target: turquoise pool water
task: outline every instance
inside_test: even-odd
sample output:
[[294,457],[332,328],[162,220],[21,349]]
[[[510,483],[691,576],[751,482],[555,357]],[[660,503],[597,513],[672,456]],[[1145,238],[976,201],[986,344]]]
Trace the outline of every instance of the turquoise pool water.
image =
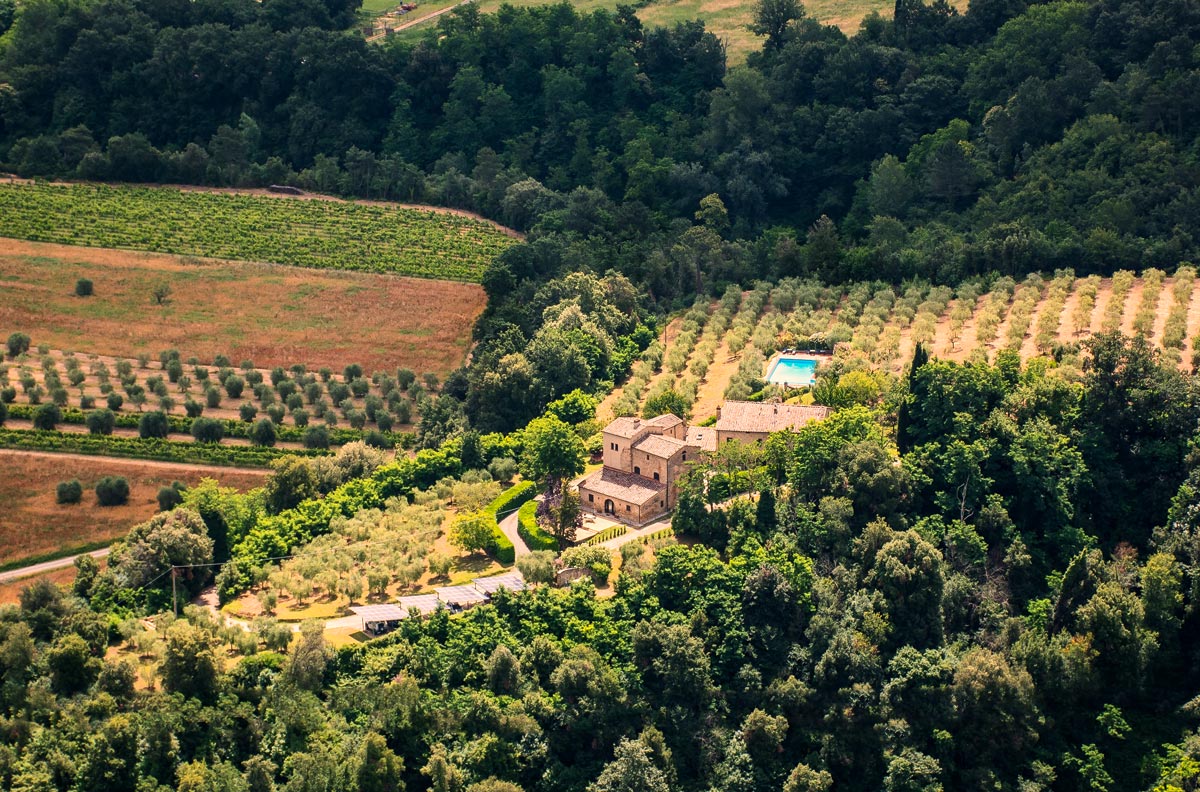
[[772,384],[798,386],[811,385],[814,381],[818,362],[812,358],[794,357],[783,355],[777,359],[767,376],[767,381]]

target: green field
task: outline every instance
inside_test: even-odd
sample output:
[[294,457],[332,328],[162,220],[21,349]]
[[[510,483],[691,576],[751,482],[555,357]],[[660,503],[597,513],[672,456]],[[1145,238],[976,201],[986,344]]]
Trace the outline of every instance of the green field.
[[[761,48],[764,39],[750,32],[747,26],[751,23],[755,3],[751,0],[652,0],[636,12],[646,26],[670,26],[693,19],[702,19],[711,31],[726,44],[730,65],[743,62],[748,54]],[[807,14],[824,24],[836,26],[848,35],[856,32],[863,18],[875,11],[890,19],[895,4],[889,0],[811,0],[803,4]],[[547,4],[553,0],[480,0],[477,4],[481,12],[494,13],[504,4],[521,7]],[[572,5],[582,13],[600,9],[615,10],[621,0],[572,0]],[[435,18],[397,33],[392,37],[405,41],[416,41],[438,22]],[[398,19],[397,24],[424,16],[458,0],[439,0],[422,6],[409,17]],[[965,0],[953,0],[952,5],[963,10],[966,6]],[[378,3],[372,7],[364,3],[364,8],[380,8]],[[387,10],[393,3],[379,10]]]
[[490,223],[455,215],[386,205],[186,191],[178,189],[91,185],[61,185],[0,183],[0,237],[104,248],[129,249],[236,260],[255,261],[324,269],[350,270],[474,282],[478,282],[488,261],[515,240]]

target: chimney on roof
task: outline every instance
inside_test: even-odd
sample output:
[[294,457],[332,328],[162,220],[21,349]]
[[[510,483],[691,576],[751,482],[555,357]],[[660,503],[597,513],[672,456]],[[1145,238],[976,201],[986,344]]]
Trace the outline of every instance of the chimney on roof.
[[778,406],[776,403],[773,407],[773,413],[777,415],[778,413]]
[[716,416],[718,420],[721,418],[721,409],[722,409],[720,405],[719,404],[716,408]]
[[640,417],[633,417],[633,422],[635,426],[639,425],[641,421]]

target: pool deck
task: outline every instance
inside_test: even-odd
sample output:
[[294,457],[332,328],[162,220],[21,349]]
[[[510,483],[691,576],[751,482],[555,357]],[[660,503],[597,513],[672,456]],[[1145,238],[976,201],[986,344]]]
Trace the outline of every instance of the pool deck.
[[[788,350],[783,350],[772,356],[767,365],[765,380],[770,384],[781,385],[786,388],[793,388],[810,387],[815,381],[815,377],[804,383],[797,383],[772,381],[772,377],[779,362],[784,359],[795,360],[812,361],[818,366],[832,358],[831,354],[800,352]],[[816,367],[814,365],[814,375]]]

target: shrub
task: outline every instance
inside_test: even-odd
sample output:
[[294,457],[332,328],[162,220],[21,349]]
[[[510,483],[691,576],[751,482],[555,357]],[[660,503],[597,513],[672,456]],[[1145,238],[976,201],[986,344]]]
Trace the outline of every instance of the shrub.
[[209,386],[205,391],[205,403],[208,408],[216,408],[220,406],[221,400],[221,391],[217,387]]
[[291,414],[294,424],[298,427],[302,428],[308,426],[309,416],[308,411],[301,408],[302,409],[294,409]]
[[170,511],[182,503],[184,486],[181,482],[176,481],[171,485],[165,485],[160,488],[157,494],[158,507],[160,511]]
[[92,410],[95,406],[95,397],[85,395],[80,397],[80,408],[84,410]]
[[411,403],[406,400],[400,400],[396,405],[394,409],[395,417],[396,421],[401,424],[408,424],[411,420]]
[[487,468],[493,479],[500,482],[505,483],[511,482],[518,472],[519,466],[514,459],[506,457],[499,457],[491,461]]
[[366,380],[360,377],[350,381],[349,386],[351,392],[355,397],[362,398],[368,394],[370,389],[370,383]]
[[62,415],[58,405],[50,403],[39,406],[33,413],[33,425],[35,429],[51,431],[55,429],[57,424],[62,420]]
[[11,403],[15,400],[17,391],[15,387],[9,386],[0,389],[0,403],[4,403],[6,404]]
[[172,358],[166,365],[166,372],[169,380],[172,384],[178,382],[183,375],[184,371],[183,365],[178,358]]
[[75,292],[76,296],[83,297],[91,296],[94,291],[93,281],[86,278],[81,278],[76,281],[75,288]]
[[79,479],[72,479],[72,480],[60,482],[56,487],[56,500],[58,504],[76,504],[80,502],[82,498],[83,489]]
[[369,446],[381,449],[391,449],[392,445],[381,431],[375,430],[370,430],[363,435],[363,442]]
[[329,384],[327,390],[332,400],[336,404],[340,404],[351,396],[349,388],[345,383],[335,382]]
[[169,422],[166,414],[161,411],[151,411],[142,415],[138,423],[138,436],[144,439],[153,438],[166,438],[170,430]]
[[386,412],[377,412],[375,418],[378,429],[382,432],[386,432],[391,430],[393,425],[393,420],[391,415]]
[[230,398],[240,398],[243,392],[246,383],[243,378],[236,375],[232,375],[224,380],[223,387]]
[[96,484],[95,491],[99,505],[104,507],[122,505],[127,502],[130,490],[127,480],[123,477],[105,476]]
[[406,368],[398,368],[396,377],[399,388],[403,391],[407,391],[417,377],[414,372]]
[[320,425],[315,425],[307,428],[303,436],[303,444],[305,448],[312,449],[325,449],[329,447],[330,443],[330,435],[327,427]]
[[8,337],[6,345],[9,356],[15,358],[27,352],[30,348],[31,340],[27,334],[19,332],[15,332]]
[[204,409],[204,405],[190,398],[184,402],[184,407],[187,417],[195,419],[200,417],[203,413]]
[[274,446],[276,439],[275,423],[267,417],[256,422],[252,427],[249,433],[249,439],[253,445],[268,447]]
[[89,433],[95,435],[111,435],[116,423],[116,417],[113,411],[108,409],[90,411],[86,416],[85,420]]
[[220,420],[209,418],[198,418],[192,421],[191,432],[193,437],[197,442],[208,443],[219,443],[222,439],[224,435],[224,423]]
[[239,409],[239,415],[242,421],[248,423],[252,422],[257,415],[257,409],[253,404],[247,403],[243,403]]
[[106,403],[109,410],[116,411],[120,409],[123,405],[124,400],[122,396],[114,392],[115,393],[109,393],[106,399]]
[[363,373],[361,365],[357,364],[349,364],[344,369],[343,373],[344,377],[347,382],[351,381],[357,378],[361,378]]

